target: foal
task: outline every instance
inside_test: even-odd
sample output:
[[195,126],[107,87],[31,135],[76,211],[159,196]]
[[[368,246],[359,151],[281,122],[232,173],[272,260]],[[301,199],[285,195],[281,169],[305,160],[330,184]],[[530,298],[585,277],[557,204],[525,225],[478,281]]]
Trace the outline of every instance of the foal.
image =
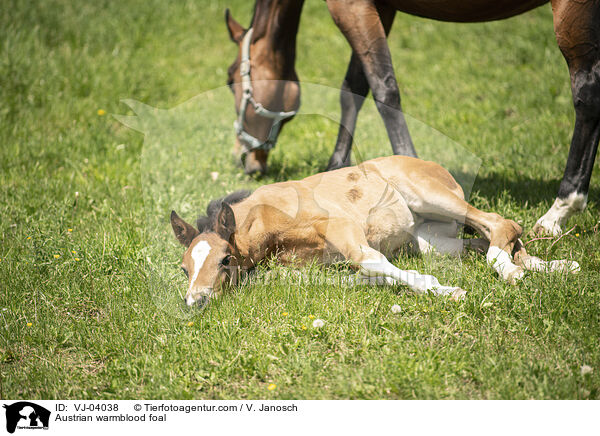
[[[466,248],[477,248],[487,251],[487,261],[503,279],[513,283],[524,275],[525,270],[555,271],[578,271],[578,262],[557,261],[547,262],[527,254],[519,239],[522,229],[518,224],[497,214],[480,211],[466,202],[461,188],[450,174],[438,164],[404,156],[390,156],[367,161],[358,166],[317,174],[298,181],[290,181],[263,186],[253,192],[234,193],[221,201],[213,201],[208,208],[208,216],[199,218],[197,229],[184,221],[173,211],[171,215],[171,224],[176,237],[187,248],[183,257],[182,268],[190,280],[185,300],[189,306],[219,294],[227,282],[237,283],[237,269],[249,269],[268,256],[275,256],[281,264],[318,258],[326,262],[347,259],[370,279],[377,278],[375,282],[406,285],[414,291],[462,297],[466,292],[457,287],[441,285],[435,277],[397,268],[386,259],[410,242],[419,252],[435,252],[458,255]],[[475,228],[483,239],[458,239],[457,234],[459,223]]]

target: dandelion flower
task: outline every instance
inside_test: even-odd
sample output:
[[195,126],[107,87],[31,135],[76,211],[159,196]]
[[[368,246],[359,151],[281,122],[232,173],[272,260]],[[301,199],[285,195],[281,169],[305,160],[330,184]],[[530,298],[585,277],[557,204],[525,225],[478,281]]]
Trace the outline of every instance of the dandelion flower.
[[304,330],[308,329],[307,328],[305,325],[301,325],[301,329]]
[[78,252],[76,250],[72,250],[72,253],[75,254]]
[[277,385],[273,383],[272,383],[268,385],[267,389],[270,391],[272,391],[276,389]]
[[55,254],[53,257],[56,259],[60,258],[60,255],[59,254]]
[[325,322],[321,319],[315,319],[312,324],[314,328],[322,328],[325,324]]
[[80,261],[80,258],[77,257],[73,260],[77,261]]
[[29,236],[28,235],[27,240],[30,240],[31,238],[31,236]]
[[26,325],[28,326],[26,327],[32,327],[33,324],[30,322],[29,321]]
[[308,318],[312,320],[313,319],[315,319],[315,316],[313,315],[309,315]]
[[104,116],[106,113],[106,111],[102,109],[98,109],[97,112],[98,115],[100,116]]
[[581,373],[581,375],[591,374],[593,372],[593,368],[588,365],[582,365],[580,369]]
[[69,232],[72,232],[73,230],[74,229],[70,228],[66,230]]
[[399,305],[393,305],[391,308],[391,312],[395,314],[401,313],[402,309]]
[[190,327],[194,325],[194,323],[195,322],[191,321],[187,323],[188,327]]
[[575,236],[578,237],[581,235],[578,233],[576,233]]
[[282,312],[282,314],[281,315],[285,317],[288,316],[288,312]]

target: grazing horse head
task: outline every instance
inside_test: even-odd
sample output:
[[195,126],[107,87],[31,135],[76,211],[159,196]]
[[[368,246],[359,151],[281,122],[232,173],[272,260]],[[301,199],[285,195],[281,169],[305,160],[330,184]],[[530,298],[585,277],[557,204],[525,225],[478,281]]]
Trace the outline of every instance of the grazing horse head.
[[[238,55],[229,68],[227,83],[234,95],[237,118],[235,125],[236,139],[235,154],[241,157],[247,174],[266,172],[268,154],[275,145],[282,125],[295,115],[300,105],[300,89],[295,68],[295,42],[300,13],[294,14],[275,14],[282,8],[297,6],[286,4],[294,2],[272,2],[258,0],[250,29],[244,29],[226,9],[225,19],[231,40],[238,45]],[[290,23],[289,16],[295,16]]]

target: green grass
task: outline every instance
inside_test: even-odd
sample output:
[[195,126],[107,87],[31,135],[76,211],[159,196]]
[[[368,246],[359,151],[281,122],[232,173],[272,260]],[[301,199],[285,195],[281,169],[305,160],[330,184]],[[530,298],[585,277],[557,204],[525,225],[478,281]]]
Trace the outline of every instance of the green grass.
[[[337,116],[337,91],[309,84],[339,87],[351,52],[320,0],[306,0],[298,42],[298,73],[303,82],[303,114],[285,128],[270,160],[271,172],[260,181],[243,176],[231,161],[233,100],[223,87],[228,66],[236,54],[221,17],[227,5],[241,23],[249,23],[253,2],[181,2],[175,5],[152,1],[70,3],[62,0],[36,1],[12,1],[0,10],[0,318],[0,397],[5,398],[406,398],[600,398],[600,330],[598,173],[593,176],[588,209],[568,223],[576,229],[558,241],[542,240],[531,243],[531,252],[545,258],[578,259],[583,270],[576,276],[532,274],[516,287],[502,282],[478,255],[468,255],[459,262],[449,258],[403,256],[393,261],[403,268],[427,272],[469,291],[465,302],[408,294],[404,288],[382,287],[297,286],[291,281],[246,284],[201,312],[184,308],[180,300],[186,282],[178,267],[182,251],[172,236],[167,219],[172,207],[192,221],[210,199],[234,189],[306,176],[323,169],[335,142],[336,122],[314,114]],[[389,41],[413,137],[421,156],[441,159],[462,178],[475,206],[515,219],[528,231],[553,201],[566,159],[573,121],[567,69],[554,41],[550,6],[502,22],[468,25],[439,23],[398,14]],[[391,153],[372,100],[361,113],[357,141],[362,158]],[[165,110],[157,113],[135,106],[148,133],[145,138],[108,114],[135,114],[120,100],[130,98]],[[325,320],[325,328],[313,329],[309,314]],[[582,364],[595,368],[591,374],[581,375]],[[210,170],[221,173],[216,183],[207,176]],[[401,314],[390,313],[393,303],[402,306]],[[343,276],[344,268],[327,273]]]

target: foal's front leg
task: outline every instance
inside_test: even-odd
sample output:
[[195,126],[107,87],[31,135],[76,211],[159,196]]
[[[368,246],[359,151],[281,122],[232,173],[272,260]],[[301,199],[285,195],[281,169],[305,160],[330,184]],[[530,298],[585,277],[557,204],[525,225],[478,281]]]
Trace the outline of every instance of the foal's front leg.
[[351,220],[341,219],[329,219],[315,225],[317,232],[326,240],[329,250],[341,254],[359,268],[361,274],[376,281],[380,279],[390,283],[400,283],[406,285],[412,290],[418,293],[430,292],[437,295],[451,295],[454,299],[462,298],[466,292],[459,287],[443,286],[434,276],[421,274],[416,271],[401,270],[390,263],[383,254],[369,246],[363,230]]

